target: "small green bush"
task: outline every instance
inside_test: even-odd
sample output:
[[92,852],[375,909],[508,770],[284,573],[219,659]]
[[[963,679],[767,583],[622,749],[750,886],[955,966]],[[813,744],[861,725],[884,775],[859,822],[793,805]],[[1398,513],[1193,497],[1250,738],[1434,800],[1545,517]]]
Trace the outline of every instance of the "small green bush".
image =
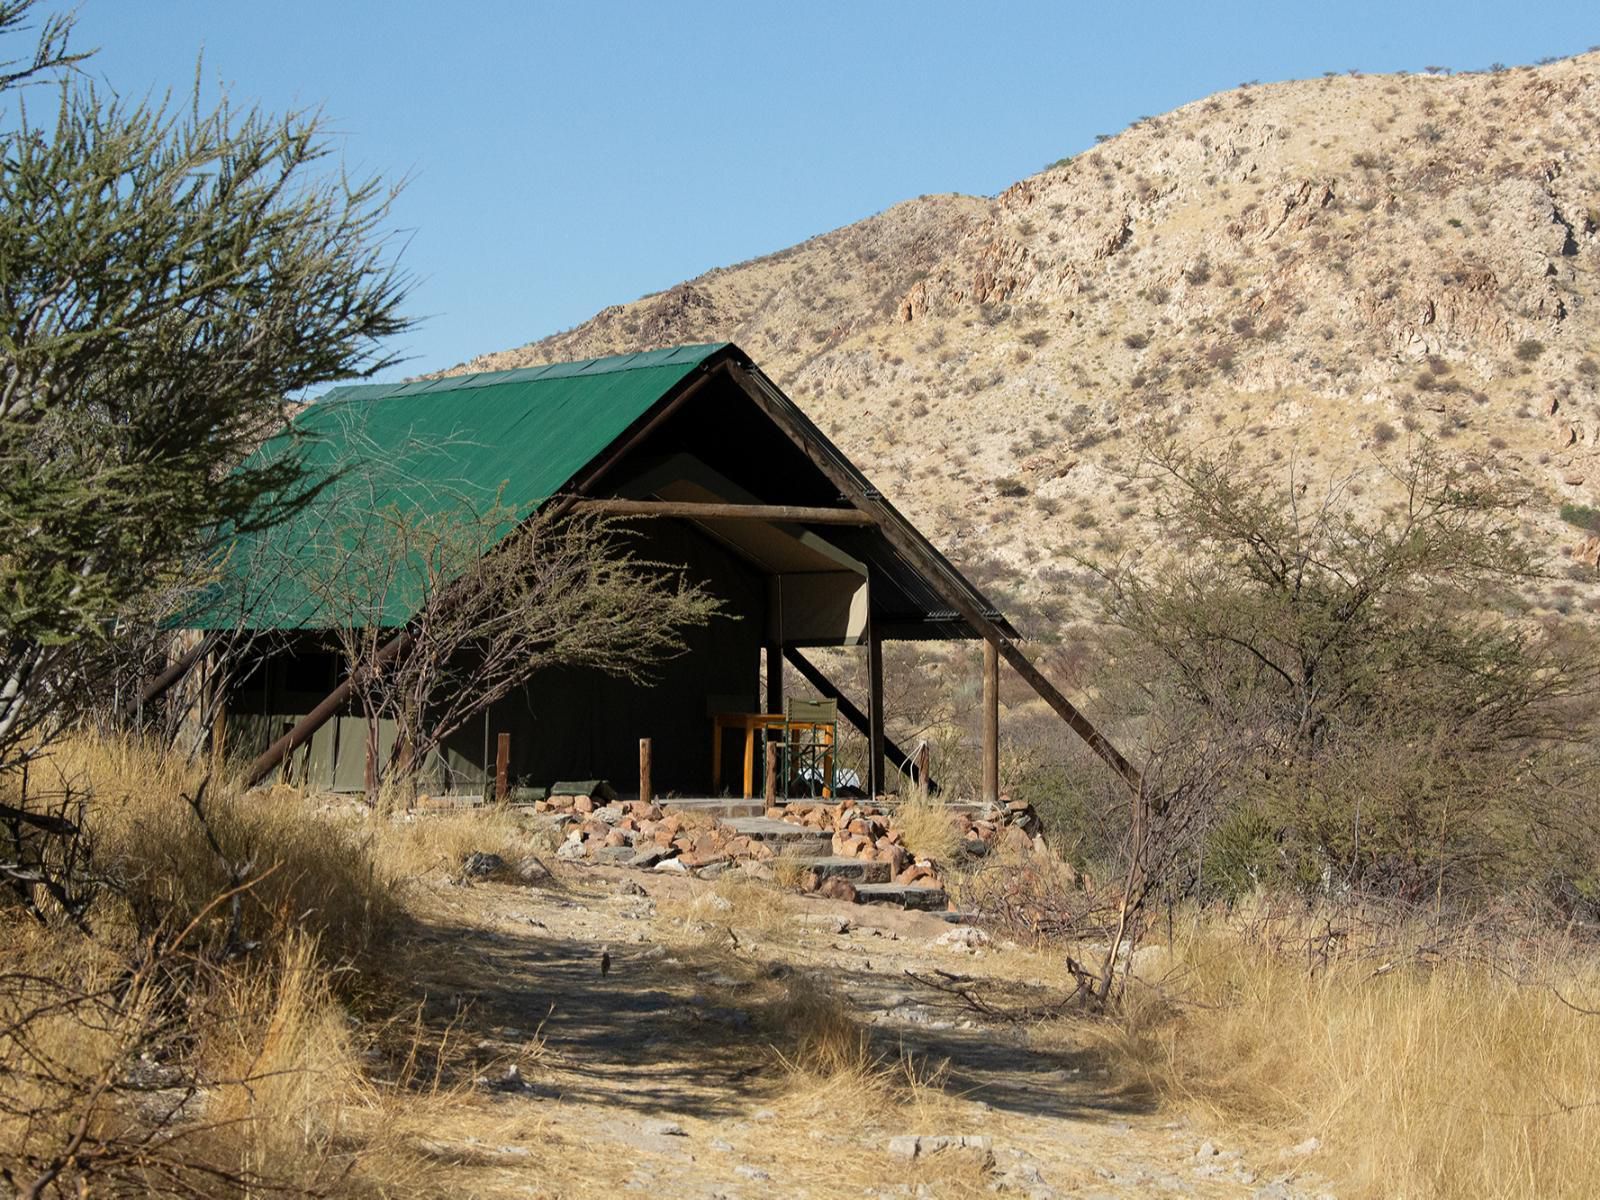
[[1600,533],[1600,510],[1588,505],[1565,503],[1560,506],[1559,515],[1564,522],[1592,533]]

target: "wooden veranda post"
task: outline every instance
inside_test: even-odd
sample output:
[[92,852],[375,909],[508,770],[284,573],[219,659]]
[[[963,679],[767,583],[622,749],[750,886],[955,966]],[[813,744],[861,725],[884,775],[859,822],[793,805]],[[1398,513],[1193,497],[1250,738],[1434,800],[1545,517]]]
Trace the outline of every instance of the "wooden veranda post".
[[768,741],[765,752],[765,805],[769,810],[777,805],[777,789],[779,770],[779,746],[774,742]]
[[365,790],[369,800],[375,799],[378,787],[378,768],[380,725],[378,717],[369,714],[367,718],[367,728],[365,742],[365,759],[364,780]]
[[647,803],[653,799],[652,779],[652,743],[650,738],[642,738],[639,743],[639,799]]
[[497,737],[495,768],[495,794],[497,802],[503,803],[507,800],[509,792],[509,768],[510,736],[509,732],[500,732]]
[[218,702],[213,718],[211,744],[212,772],[220,772],[225,762],[227,711],[225,704]]
[[869,755],[868,764],[870,795],[877,796],[886,793],[882,644],[877,621],[868,615],[869,721]]
[[998,707],[999,677],[999,652],[996,642],[985,639],[982,693],[982,801],[991,804],[999,803],[999,730]]

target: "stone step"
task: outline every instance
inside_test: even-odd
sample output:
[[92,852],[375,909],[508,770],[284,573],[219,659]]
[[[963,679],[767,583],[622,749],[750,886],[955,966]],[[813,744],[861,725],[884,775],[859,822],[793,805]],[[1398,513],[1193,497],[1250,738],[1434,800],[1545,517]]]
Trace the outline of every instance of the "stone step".
[[890,883],[869,883],[856,886],[857,902],[891,904],[910,909],[935,910],[944,908],[948,902],[946,892],[942,887],[922,885],[902,885]]
[[811,858],[830,855],[832,847],[832,832],[812,829],[786,821],[758,816],[725,819],[720,823],[732,833],[770,844],[778,854]]
[[891,872],[889,863],[846,857],[829,855],[817,858],[808,864],[822,879],[837,877],[845,879],[854,884],[886,884],[890,882]]
[[678,798],[656,801],[665,812],[700,813],[720,819],[759,817],[764,815],[766,808],[763,798],[746,799],[723,797],[710,798]]

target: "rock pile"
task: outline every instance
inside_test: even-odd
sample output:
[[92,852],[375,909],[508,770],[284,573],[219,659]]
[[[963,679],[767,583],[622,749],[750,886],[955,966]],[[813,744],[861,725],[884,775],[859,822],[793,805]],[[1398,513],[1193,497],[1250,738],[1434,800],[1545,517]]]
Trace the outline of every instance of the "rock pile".
[[900,885],[937,881],[937,870],[928,859],[916,860],[903,842],[903,832],[894,825],[891,814],[881,807],[848,799],[838,803],[794,804],[767,810],[767,816],[795,823],[807,828],[832,831],[832,849],[835,856],[888,863],[891,880]]
[[553,815],[567,830],[556,857],[566,860],[587,859],[618,865],[651,868],[666,860],[677,860],[684,869],[696,870],[737,860],[763,861],[775,856],[771,846],[736,833],[706,818],[664,810],[659,803],[636,801],[613,801],[598,805],[592,796],[556,796],[535,803],[534,811]]
[[[904,843],[903,833],[895,821],[893,809],[848,799],[837,803],[792,804],[767,810],[766,815],[817,830],[832,830],[832,850],[836,856],[889,863],[891,880],[901,885],[942,883],[938,864],[915,856]],[[959,836],[958,849],[968,860],[1002,849],[1021,854],[1044,849],[1042,823],[1033,807],[1025,801],[1007,801],[993,807],[951,805],[950,815]]]
[[1025,801],[1003,800],[980,817],[959,809],[955,815],[961,837],[961,849],[970,857],[980,857],[995,849],[1005,849],[1020,853],[1043,849],[1043,824],[1034,808]]

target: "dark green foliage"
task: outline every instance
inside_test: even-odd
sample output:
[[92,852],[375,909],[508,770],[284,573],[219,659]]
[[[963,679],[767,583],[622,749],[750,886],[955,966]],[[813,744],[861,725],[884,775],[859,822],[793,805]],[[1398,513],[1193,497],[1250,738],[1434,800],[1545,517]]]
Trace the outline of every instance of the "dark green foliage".
[[1600,510],[1587,505],[1564,503],[1560,506],[1559,515],[1563,521],[1591,533],[1600,533]]
[[[195,103],[125,102],[74,76],[4,113],[0,138],[0,546],[0,751],[43,717],[38,703],[67,648],[94,642],[191,571],[219,530],[271,521],[301,499],[296,455],[241,473],[228,473],[283,418],[286,400],[311,387],[388,365],[379,343],[406,327],[398,311],[405,289],[382,240],[389,194],[377,180],[353,181],[329,171],[331,147],[315,112],[280,117]],[[29,5],[0,9],[0,34],[20,28]],[[65,27],[46,29],[64,47]]]

